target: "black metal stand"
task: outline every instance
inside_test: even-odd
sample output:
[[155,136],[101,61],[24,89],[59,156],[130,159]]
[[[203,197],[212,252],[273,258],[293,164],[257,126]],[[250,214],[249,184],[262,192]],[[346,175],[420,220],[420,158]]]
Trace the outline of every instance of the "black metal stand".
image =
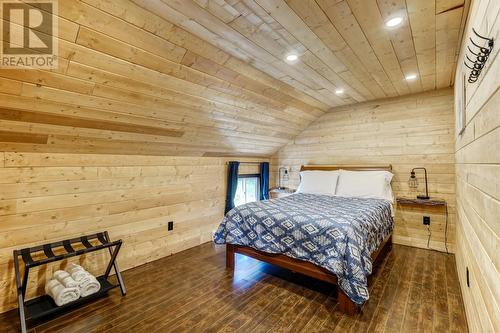
[[[61,313],[104,295],[110,290],[119,286],[123,297],[126,293],[126,289],[117,264],[116,258],[122,244],[121,240],[111,242],[107,231],[99,233],[80,237],[19,250],[14,250],[14,260],[21,330],[22,333],[26,333],[28,324],[39,321],[44,318]],[[96,251],[108,248],[110,255],[110,260],[103,276],[96,277],[101,285],[101,289],[96,293],[79,299],[73,302],[61,306],[57,306],[49,295],[45,295],[26,301],[25,298],[28,280],[29,270],[35,267]],[[112,268],[114,268],[118,284],[116,285],[109,282],[108,278]],[[21,279],[19,256],[21,256],[24,263],[24,270],[22,280]],[[43,252],[45,256],[40,259],[33,259],[32,254]],[[56,255],[52,249],[63,248],[65,253]],[[97,240],[95,245],[91,244],[92,240]],[[81,249],[74,249],[77,245]]]

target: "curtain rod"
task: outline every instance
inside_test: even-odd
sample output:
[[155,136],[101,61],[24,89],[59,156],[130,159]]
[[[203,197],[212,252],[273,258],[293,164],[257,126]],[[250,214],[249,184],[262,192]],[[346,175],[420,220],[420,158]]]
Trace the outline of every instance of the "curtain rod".
[[[238,162],[241,164],[260,164],[264,162],[262,162]],[[227,165],[230,163],[228,162],[225,164]]]

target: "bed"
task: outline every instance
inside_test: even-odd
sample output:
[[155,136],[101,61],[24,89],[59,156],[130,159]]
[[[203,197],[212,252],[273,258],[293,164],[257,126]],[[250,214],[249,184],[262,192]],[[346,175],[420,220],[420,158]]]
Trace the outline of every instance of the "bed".
[[[251,203],[237,207],[228,212],[214,236],[215,244],[226,244],[226,267],[234,270],[234,255],[238,253],[306,275],[338,286],[338,310],[349,315],[355,314],[368,299],[368,277],[371,273],[373,262],[383,253],[391,249],[393,224],[391,203],[386,200],[376,199],[339,197],[319,194],[296,193],[287,197]],[[356,171],[391,171],[391,166],[354,166],[310,165],[301,167],[301,171],[312,170],[332,171],[337,169]]]

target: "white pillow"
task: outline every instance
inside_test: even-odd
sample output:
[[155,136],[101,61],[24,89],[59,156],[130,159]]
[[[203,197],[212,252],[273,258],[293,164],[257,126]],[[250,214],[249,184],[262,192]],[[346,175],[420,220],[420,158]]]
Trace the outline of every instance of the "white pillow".
[[300,171],[301,180],[300,184],[297,190],[297,193],[303,193],[316,194],[329,195],[334,196],[337,184],[338,177],[339,175],[339,171]]
[[385,199],[393,202],[394,200],[391,185],[391,181],[393,177],[393,173],[386,171],[353,171],[341,170],[336,191],[336,196],[349,197]]

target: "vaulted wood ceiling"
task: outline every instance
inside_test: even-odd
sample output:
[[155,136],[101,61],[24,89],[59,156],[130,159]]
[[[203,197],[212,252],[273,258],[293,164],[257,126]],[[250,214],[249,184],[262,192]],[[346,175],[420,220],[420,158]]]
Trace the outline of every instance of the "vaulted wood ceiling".
[[[59,42],[60,66],[56,71],[0,69],[0,151],[25,151],[183,155],[270,155],[301,132],[308,125],[331,107],[452,86],[457,50],[469,6],[461,0],[160,0],[59,0]],[[387,29],[383,22],[396,15],[403,17],[403,23],[396,28]],[[284,60],[289,53],[299,54],[299,60],[292,64]],[[418,74],[415,81],[405,81],[405,75]],[[344,94],[335,94],[336,89],[344,89]]]

